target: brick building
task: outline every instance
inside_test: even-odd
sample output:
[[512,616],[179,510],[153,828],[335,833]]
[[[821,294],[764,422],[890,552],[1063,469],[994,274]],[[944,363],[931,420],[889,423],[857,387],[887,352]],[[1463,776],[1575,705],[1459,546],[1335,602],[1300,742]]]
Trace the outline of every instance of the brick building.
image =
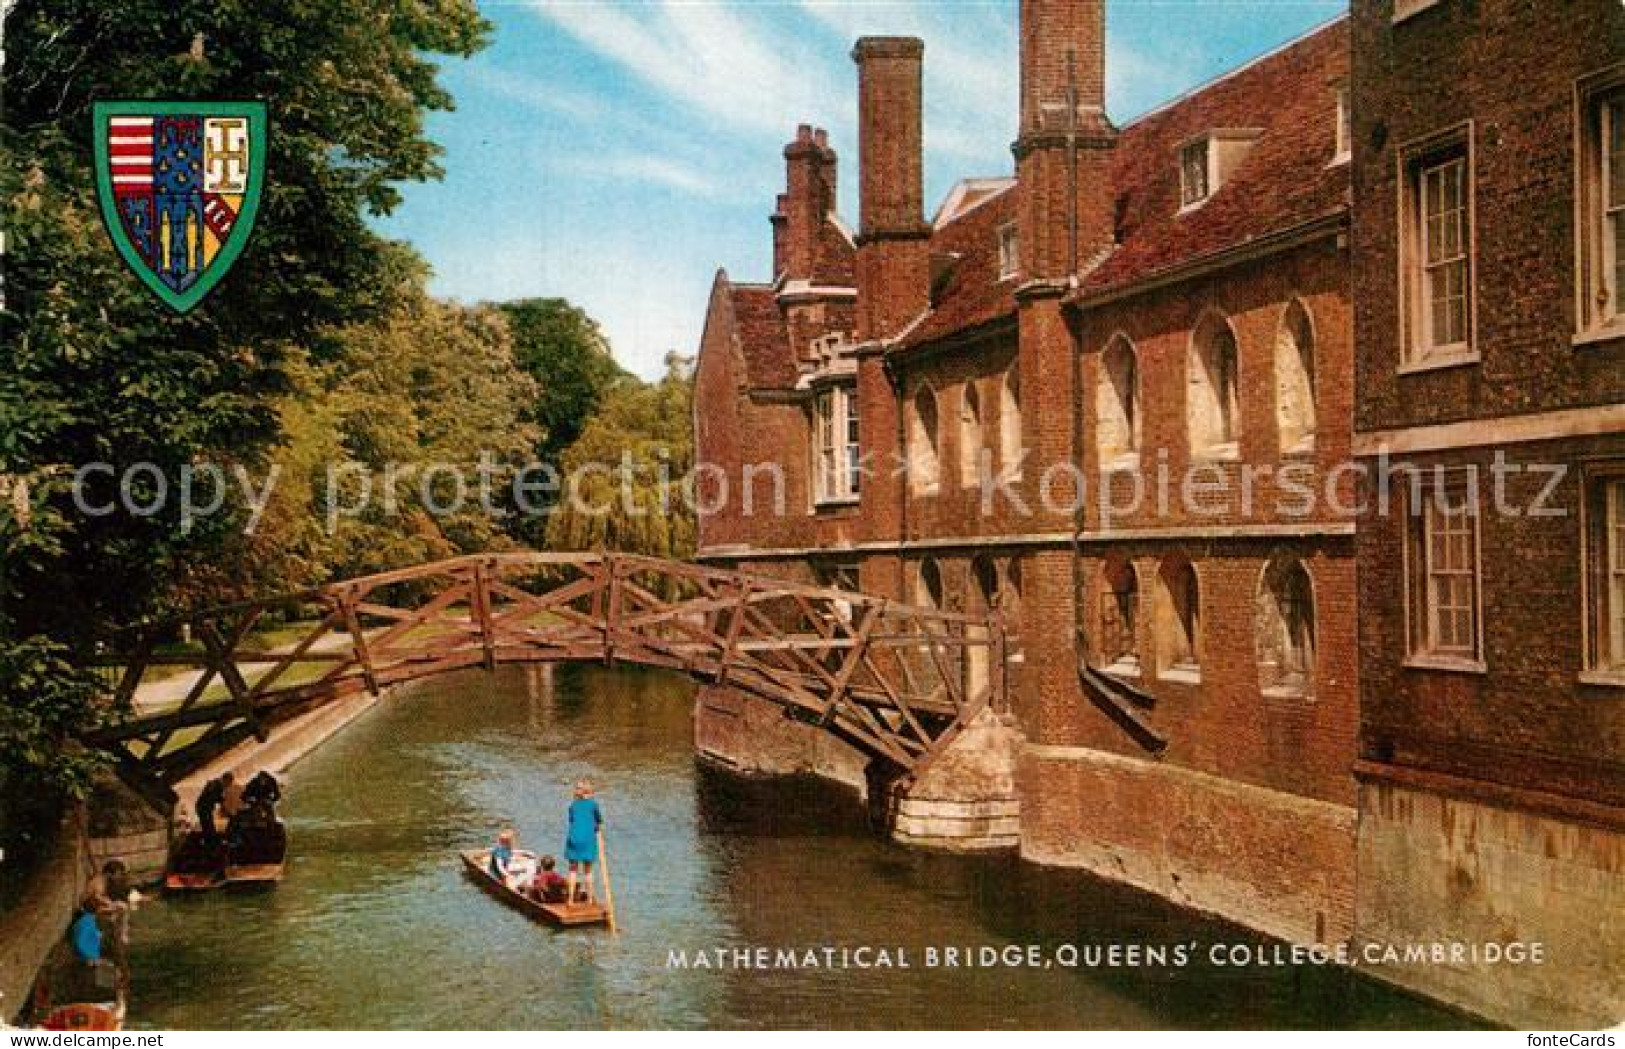
[[[1010,672],[1015,719],[1025,740],[1016,770],[1021,853],[1037,861],[1081,866],[1299,942],[1339,942],[1353,935],[1357,712],[1353,483],[1338,466],[1351,454],[1353,366],[1347,274],[1349,23],[1337,21],[1119,129],[1105,112],[1104,0],[1025,0],[1021,5],[1021,113],[1013,176],[963,180],[928,221],[923,200],[920,41],[872,37],[857,43],[860,211],[855,231],[833,214],[837,161],[823,134],[804,127],[785,151],[787,184],[773,217],[774,275],[763,285],[716,278],[696,375],[698,458],[716,468],[702,480],[701,558],[762,573],[834,583],[946,609],[1003,611],[1016,641]],[[861,756],[726,689],[708,689],[698,708],[701,752],[749,769],[807,768],[862,784],[870,771]],[[998,669],[968,665],[970,681]]]
[[1356,0],[1353,6],[1354,211],[1352,220],[1357,354],[1356,450],[1369,469],[1368,508],[1360,523],[1360,933],[1371,940],[1543,941],[1548,964],[1522,969],[1427,965],[1404,970],[1405,983],[1513,1022],[1605,1025],[1625,1017],[1625,519],[1625,312],[1619,307],[1625,250],[1625,12],[1616,0],[1530,4],[1497,0]]

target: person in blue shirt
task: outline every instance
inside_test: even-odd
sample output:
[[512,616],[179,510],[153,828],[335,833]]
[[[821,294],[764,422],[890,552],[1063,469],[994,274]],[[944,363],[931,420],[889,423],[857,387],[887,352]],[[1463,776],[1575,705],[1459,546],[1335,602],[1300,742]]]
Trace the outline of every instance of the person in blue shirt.
[[69,937],[76,957],[85,964],[96,964],[102,960],[103,938],[97,919],[94,901],[86,900],[82,905],[78,915],[70,927]]
[[585,895],[588,902],[594,902],[592,870],[598,859],[598,835],[603,823],[602,813],[594,796],[594,788],[590,781],[583,779],[576,783],[573,800],[568,808],[565,856],[568,863],[567,900],[575,903],[578,874],[584,879]]
[[491,849],[489,857],[489,872],[506,885],[509,880],[514,857],[515,833],[510,829],[505,829],[499,833],[497,844]]

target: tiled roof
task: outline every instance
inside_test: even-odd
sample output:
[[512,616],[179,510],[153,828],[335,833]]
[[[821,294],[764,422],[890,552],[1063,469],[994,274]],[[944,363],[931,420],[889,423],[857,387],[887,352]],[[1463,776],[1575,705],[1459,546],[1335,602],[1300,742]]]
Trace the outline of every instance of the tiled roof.
[[905,345],[918,345],[971,329],[1014,312],[1016,279],[999,280],[998,229],[1015,218],[1016,192],[1006,190],[963,213],[934,233],[930,241],[933,258],[953,259],[951,271],[934,291],[932,312],[902,340]]
[[783,318],[777,304],[775,290],[767,285],[736,285],[729,286],[729,296],[735,323],[735,330],[746,368],[746,382],[751,389],[780,389],[795,386],[796,371]]
[[[1345,210],[1350,184],[1348,165],[1330,165],[1336,148],[1336,104],[1332,81],[1348,75],[1349,27],[1346,17],[1136,122],[1122,132],[1114,164],[1114,181],[1119,193],[1119,247],[1083,281],[1083,295],[1120,288],[1173,267]],[[1209,130],[1256,127],[1263,132],[1240,165],[1205,204],[1180,216],[1179,146]]]
[[[1082,279],[1080,296],[1124,289],[1167,270],[1344,211],[1349,191],[1348,165],[1330,165],[1335,148],[1336,108],[1332,82],[1348,75],[1349,26],[1345,17],[1138,120],[1122,130],[1113,155],[1113,183],[1117,191],[1118,246],[1105,261]],[[1014,217],[1016,193],[1006,192],[944,226],[932,239],[933,255],[960,254],[955,271],[937,293],[931,313],[900,341],[903,349],[964,333],[1013,313],[1015,280],[998,281],[998,227]],[[1180,215],[1179,147],[1206,132],[1241,127],[1262,132],[1249,153],[1212,197],[1196,209]]]

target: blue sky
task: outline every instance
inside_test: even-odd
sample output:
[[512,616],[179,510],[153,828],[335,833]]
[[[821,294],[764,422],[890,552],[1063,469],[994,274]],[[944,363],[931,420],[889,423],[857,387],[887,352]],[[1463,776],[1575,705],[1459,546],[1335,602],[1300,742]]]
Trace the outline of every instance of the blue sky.
[[[855,72],[849,47],[860,34],[920,35],[925,41],[925,136],[928,215],[959,177],[1009,174],[1017,104],[1016,0],[495,0],[480,5],[496,28],[491,46],[471,60],[446,62],[441,76],[459,107],[430,117],[428,131],[445,149],[443,182],[405,186],[405,204],[378,225],[386,234],[410,240],[434,266],[433,291],[465,301],[555,295],[574,300],[602,323],[622,364],[654,377],[667,350],[695,351],[711,279],[720,265],[736,280],[766,280],[770,266],[769,211],[783,184],[782,146],[801,122],[827,127],[842,161],[841,212],[856,214]],[[1120,124],[1343,12],[1345,0],[1108,0],[1108,109]]]

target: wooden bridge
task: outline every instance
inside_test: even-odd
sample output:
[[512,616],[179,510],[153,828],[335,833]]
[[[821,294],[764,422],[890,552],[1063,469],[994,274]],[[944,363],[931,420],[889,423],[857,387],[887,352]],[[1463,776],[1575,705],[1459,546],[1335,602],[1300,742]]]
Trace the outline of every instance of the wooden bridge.
[[[822,727],[890,765],[905,783],[915,778],[984,707],[1004,707],[1004,630],[999,619],[912,607],[871,596],[630,554],[524,554],[472,556],[395,571],[129,628],[113,636],[98,661],[122,721],[84,736],[86,744],[111,751],[124,780],[160,805],[173,801],[172,784],[251,735],[264,739],[276,724],[363,689],[374,693],[405,682],[462,669],[545,662],[617,663],[679,670],[707,683],[732,686],[779,704],[789,716]],[[254,629],[291,613],[316,617],[291,643],[268,649],[255,640]],[[139,695],[143,681],[161,674],[177,682],[167,704]],[[178,650],[172,641],[185,633],[194,645]]]

